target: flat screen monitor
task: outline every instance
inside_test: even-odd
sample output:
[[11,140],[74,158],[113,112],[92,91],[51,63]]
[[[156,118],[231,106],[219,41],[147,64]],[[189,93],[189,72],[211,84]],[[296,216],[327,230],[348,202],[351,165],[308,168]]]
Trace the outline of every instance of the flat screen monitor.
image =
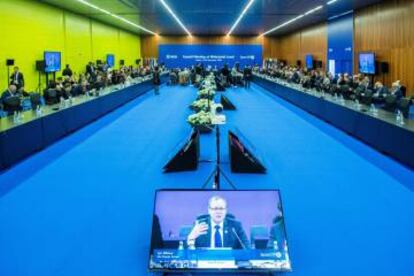
[[365,74],[374,74],[376,73],[375,66],[375,53],[371,52],[368,52],[364,53],[360,53],[359,56],[359,72]]
[[306,58],[306,68],[308,69],[312,69],[314,68],[313,61],[313,56],[311,55],[306,55],[305,60]]
[[106,61],[109,67],[112,67],[110,68],[114,67],[115,63],[115,56],[112,54],[108,54],[106,58]]
[[45,72],[49,73],[52,72],[56,72],[61,70],[61,52],[56,52],[46,51],[44,52],[45,68]]
[[149,265],[149,269],[154,272],[229,272],[278,272],[291,271],[291,267],[280,192],[276,190],[239,190],[235,191],[197,190],[158,190],[155,197]]

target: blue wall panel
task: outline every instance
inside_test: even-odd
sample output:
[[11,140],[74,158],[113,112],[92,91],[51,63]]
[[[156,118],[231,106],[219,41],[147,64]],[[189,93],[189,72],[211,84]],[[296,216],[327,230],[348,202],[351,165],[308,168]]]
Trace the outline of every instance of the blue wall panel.
[[159,63],[164,62],[168,68],[185,67],[189,67],[197,63],[202,63],[206,66],[208,65],[221,67],[226,63],[231,67],[237,62],[239,62],[241,66],[247,65],[262,64],[262,45],[176,45],[166,44],[164,45],[159,45]]
[[353,74],[353,13],[351,13],[341,17],[328,21],[328,69],[331,62],[335,61],[335,74],[348,72],[346,73]]

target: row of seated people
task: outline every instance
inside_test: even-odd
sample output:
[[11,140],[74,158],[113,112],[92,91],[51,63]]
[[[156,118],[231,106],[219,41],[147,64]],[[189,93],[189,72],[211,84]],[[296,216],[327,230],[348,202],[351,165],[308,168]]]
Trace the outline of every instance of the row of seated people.
[[289,82],[298,84],[307,89],[313,89],[334,95],[342,95],[345,99],[352,100],[357,100],[364,104],[369,105],[373,103],[391,112],[395,112],[397,109],[401,111],[405,117],[409,117],[409,109],[413,98],[406,98],[406,88],[402,86],[399,80],[395,81],[390,89],[378,81],[374,84],[372,84],[369,77],[359,74],[352,76],[345,73],[334,76],[329,72],[324,72],[316,70],[309,70],[292,66],[285,66],[279,63],[269,68],[262,69],[261,73],[278,78],[283,79]]
[[28,93],[24,91],[24,87],[17,88],[16,84],[11,83],[6,91],[3,92],[0,99],[0,115],[11,115],[16,111],[20,111],[31,108],[35,108],[41,104],[53,105],[59,103],[61,99],[66,99],[84,94],[93,89],[99,90],[109,86],[128,82],[137,77],[143,77],[151,73],[150,68],[142,68],[123,67],[119,70],[108,70],[104,72],[99,70],[93,71],[93,74],[88,73],[77,76],[72,73],[68,65],[62,74],[63,76],[49,82],[43,92],[43,97],[38,93]]
[[226,63],[222,68],[218,69],[217,66],[211,67],[210,65],[204,68],[203,64],[198,64],[189,68],[191,69],[185,68],[183,69],[177,68],[170,70],[170,79],[169,84],[171,85],[180,84],[185,85],[190,83],[197,86],[202,78],[208,75],[213,72],[216,78],[216,84],[219,90],[223,90],[227,87],[234,86],[241,86],[246,85],[246,83],[250,82],[252,74],[252,68],[249,66],[245,66],[241,71],[239,64],[237,63],[230,69]]

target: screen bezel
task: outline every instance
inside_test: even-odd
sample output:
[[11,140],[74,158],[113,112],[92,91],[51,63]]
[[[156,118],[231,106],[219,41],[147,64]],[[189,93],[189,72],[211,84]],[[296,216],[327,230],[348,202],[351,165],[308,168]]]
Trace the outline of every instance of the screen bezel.
[[[51,73],[58,72],[62,70],[62,53],[59,51],[44,51],[44,57],[45,67],[44,72],[47,73]],[[48,54],[59,54],[60,63],[60,67],[59,70],[55,70],[51,71],[47,70],[47,64],[46,59],[47,61],[46,56]]]
[[[377,72],[376,67],[376,56],[375,52],[361,52],[359,53],[358,54],[358,69],[359,73],[365,74],[368,75],[376,75]],[[367,55],[365,54],[369,54],[373,56],[374,66],[374,71],[373,73],[369,72],[365,72],[361,71],[361,55]]]
[[[151,221],[151,231],[150,246],[148,250],[149,253],[148,256],[147,268],[149,272],[174,273],[212,273],[216,272],[225,273],[264,273],[268,272],[279,273],[292,272],[293,269],[287,270],[289,269],[283,270],[278,269],[266,268],[261,269],[255,268],[250,270],[242,269],[220,269],[218,268],[210,269],[155,269],[150,267],[152,244],[152,239],[153,231],[152,227],[154,222],[154,217],[156,209],[157,196],[158,192],[224,192],[277,192],[279,196],[280,205],[280,209],[283,215],[284,220],[285,236],[286,241],[289,245],[289,239],[287,234],[287,230],[285,217],[285,213],[283,208],[283,204],[282,197],[280,189],[239,189],[235,190],[227,189],[222,189],[218,190],[214,189],[156,189],[155,192],[153,209]],[[291,269],[292,267],[292,261],[293,260],[289,259]],[[289,246],[288,248],[289,255],[291,256]]]

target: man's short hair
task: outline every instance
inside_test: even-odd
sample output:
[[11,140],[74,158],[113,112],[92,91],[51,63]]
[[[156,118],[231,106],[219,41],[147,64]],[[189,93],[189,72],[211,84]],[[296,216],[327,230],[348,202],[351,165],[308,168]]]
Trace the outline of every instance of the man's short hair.
[[208,206],[210,209],[211,204],[213,201],[217,201],[221,200],[224,201],[224,202],[227,208],[227,202],[223,197],[219,196],[214,196],[210,198],[208,202]]

